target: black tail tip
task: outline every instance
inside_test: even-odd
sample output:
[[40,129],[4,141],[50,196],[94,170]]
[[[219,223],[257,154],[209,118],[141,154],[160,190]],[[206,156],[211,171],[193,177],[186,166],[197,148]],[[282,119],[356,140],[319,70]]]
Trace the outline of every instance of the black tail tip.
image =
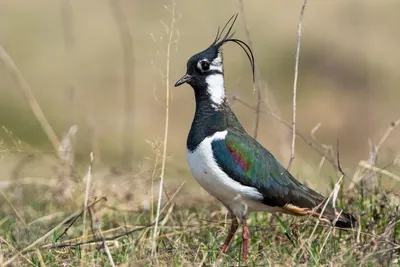
[[354,215],[343,212],[342,212],[340,216],[337,220],[335,224],[335,227],[344,228],[352,228],[356,226],[357,221]]

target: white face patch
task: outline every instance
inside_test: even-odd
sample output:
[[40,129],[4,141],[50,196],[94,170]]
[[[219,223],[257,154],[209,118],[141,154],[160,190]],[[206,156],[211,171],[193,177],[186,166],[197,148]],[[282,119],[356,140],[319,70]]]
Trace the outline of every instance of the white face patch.
[[218,57],[214,59],[211,63],[210,68],[210,70],[216,70],[220,72],[223,72],[222,56],[222,52],[219,52],[218,55]]
[[206,79],[207,87],[207,91],[209,94],[211,99],[216,105],[220,105],[224,102],[225,98],[224,78],[222,74],[211,74],[213,75],[209,75]]
[[[217,58],[216,58],[211,62],[207,59],[203,59],[199,61],[198,60],[197,67],[201,72],[205,73],[210,71],[215,70],[221,73],[223,72],[223,62],[222,51],[219,51],[218,54]],[[209,66],[204,65],[202,65],[206,63]]]

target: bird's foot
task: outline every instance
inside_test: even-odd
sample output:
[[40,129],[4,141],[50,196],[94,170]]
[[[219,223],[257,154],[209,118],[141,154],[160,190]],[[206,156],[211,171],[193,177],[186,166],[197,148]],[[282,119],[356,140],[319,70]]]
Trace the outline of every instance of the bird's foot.
[[243,241],[242,246],[242,257],[243,261],[246,261],[248,257],[248,253],[249,235],[249,231],[247,225],[243,225],[243,229],[242,238]]
[[217,259],[220,259],[222,256],[222,254],[225,254],[227,250],[228,246],[227,244],[223,244],[221,247],[221,249],[218,255]]
[[232,239],[238,228],[238,222],[236,216],[232,215],[232,219],[230,232],[229,233],[224,243],[221,247],[221,250],[218,256],[218,259],[221,258],[222,254],[226,253],[228,247]]

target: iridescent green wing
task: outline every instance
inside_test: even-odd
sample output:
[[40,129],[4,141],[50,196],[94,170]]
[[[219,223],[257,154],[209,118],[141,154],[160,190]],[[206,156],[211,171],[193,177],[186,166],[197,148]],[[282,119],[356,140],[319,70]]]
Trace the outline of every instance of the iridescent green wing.
[[277,206],[282,207],[287,204],[292,204],[300,207],[311,208],[321,203],[324,199],[321,195],[303,185],[299,182],[276,160],[272,154],[251,137],[244,133],[227,132],[225,140],[216,140],[212,142],[212,147],[215,160],[224,172],[231,178],[243,185],[256,188],[264,197],[263,203],[270,206]]

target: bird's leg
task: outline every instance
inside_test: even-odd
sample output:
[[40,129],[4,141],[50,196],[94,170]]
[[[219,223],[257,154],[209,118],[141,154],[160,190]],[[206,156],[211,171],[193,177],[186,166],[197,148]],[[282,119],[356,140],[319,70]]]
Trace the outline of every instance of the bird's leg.
[[245,217],[242,217],[241,220],[243,228],[242,235],[242,257],[243,261],[246,261],[248,256],[248,252],[249,236],[249,230],[247,226],[246,219]]
[[233,214],[231,214],[231,219],[232,219],[231,223],[231,227],[228,235],[224,243],[221,248],[221,250],[218,256],[219,259],[227,250],[228,246],[229,245],[231,240],[235,234],[238,228],[238,221],[235,215]]

